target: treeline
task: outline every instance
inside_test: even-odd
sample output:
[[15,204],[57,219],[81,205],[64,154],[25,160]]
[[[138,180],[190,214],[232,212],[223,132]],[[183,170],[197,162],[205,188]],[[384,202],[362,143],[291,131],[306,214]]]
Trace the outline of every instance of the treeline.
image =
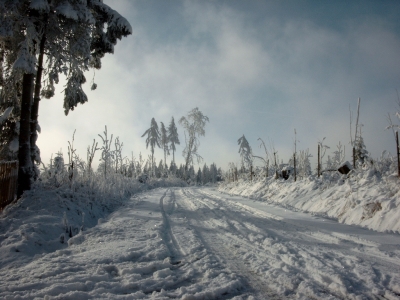
[[[308,178],[312,176],[320,177],[323,173],[336,172],[347,174],[352,170],[361,169],[372,169],[381,174],[389,175],[396,173],[400,178],[400,149],[398,139],[398,133],[394,131],[394,128],[399,128],[400,126],[392,122],[390,114],[388,114],[389,125],[386,129],[393,129],[393,133],[396,139],[397,149],[397,158],[384,151],[379,159],[373,159],[367,149],[362,134],[362,125],[360,122],[360,105],[361,101],[359,97],[356,117],[353,121],[353,114],[350,110],[350,150],[351,156],[350,161],[346,161],[346,147],[340,142],[337,144],[336,149],[329,153],[330,147],[325,144],[325,137],[317,142],[314,149],[317,150],[317,163],[314,170],[311,165],[310,158],[313,157],[309,149],[299,150],[297,147],[297,133],[294,129],[294,135],[293,152],[286,162],[279,159],[278,152],[270,141],[268,148],[262,139],[258,138],[260,148],[264,150],[264,154],[260,155],[255,155],[250,144],[244,135],[238,139],[240,161],[240,165],[233,163],[229,163],[229,169],[224,176],[231,181],[235,181],[241,178],[251,180],[255,178],[266,178],[271,177],[288,179],[290,176],[294,180]],[[399,118],[400,114],[397,112],[395,117]],[[400,97],[398,103],[400,109]],[[261,166],[255,164],[261,162]]]
[[[215,183],[222,180],[223,176],[222,170],[214,162],[209,166],[205,163],[202,168],[199,167],[197,171],[192,163],[188,167],[184,164],[176,165],[174,157],[169,164],[165,161],[167,157],[165,150],[164,161],[162,158],[157,165],[155,162],[154,147],[146,159],[141,152],[136,158],[132,151],[130,157],[124,156],[123,153],[124,144],[119,138],[109,134],[106,125],[104,132],[98,135],[101,139],[100,143],[93,139],[92,145],[87,146],[86,160],[79,156],[74,144],[75,131],[71,141],[68,142],[68,161],[65,160],[63,152],[58,152],[50,161],[49,166],[43,165],[42,178],[56,186],[60,186],[66,183],[72,184],[78,180],[80,182],[89,182],[96,178],[100,178],[106,181],[114,181],[120,178],[137,180],[138,182],[145,183],[150,179],[171,178],[179,179],[189,184],[201,185],[209,183]],[[92,164],[97,153],[100,157],[100,162],[95,171]],[[174,134],[173,150],[175,151],[174,145],[177,140],[177,134],[176,127],[172,126]],[[154,126],[154,117],[151,122]]]

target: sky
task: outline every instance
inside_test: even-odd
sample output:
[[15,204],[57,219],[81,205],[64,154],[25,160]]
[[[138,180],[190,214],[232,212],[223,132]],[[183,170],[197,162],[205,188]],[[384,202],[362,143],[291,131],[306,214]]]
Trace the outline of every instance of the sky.
[[[39,119],[41,130],[38,141],[44,163],[48,163],[52,154],[61,150],[66,158],[68,143],[76,129],[74,145],[81,157],[86,160],[86,149],[95,139],[101,144],[100,136],[107,125],[108,132],[124,142],[123,152],[125,156],[138,158],[140,152],[146,159],[150,153],[142,135],[150,126],[151,118],[168,126],[173,116],[176,122],[181,143],[175,156],[178,164],[183,162],[182,152],[185,142],[184,131],[177,121],[197,106],[211,121],[205,126],[206,135],[200,138],[199,153],[207,164],[214,163],[226,170],[230,161],[240,165],[237,140],[244,134],[256,156],[266,156],[258,138],[263,139],[271,152],[272,146],[285,163],[293,155],[295,138],[298,150],[309,150],[315,162],[318,140],[329,146],[325,158],[335,150],[339,142],[346,147],[347,160],[351,160],[350,129],[350,109],[356,114],[358,98],[361,98],[360,117],[365,145],[373,158],[378,158],[384,150],[395,154],[395,142],[392,131],[384,129],[388,126],[387,113],[391,113],[395,123],[400,123],[393,114],[399,110],[397,90],[400,86],[400,2],[383,0],[325,1],[264,1],[212,0],[206,1],[104,0],[104,2],[125,17],[132,26],[133,34],[119,41],[115,48],[115,54],[103,57],[101,70],[86,72],[88,102],[79,106],[65,117],[63,109],[62,81],[56,88],[56,96],[50,100],[42,99],[40,106]],[[157,161],[163,158],[162,149],[156,149],[155,154]],[[99,87],[94,91],[90,91],[92,79]]]

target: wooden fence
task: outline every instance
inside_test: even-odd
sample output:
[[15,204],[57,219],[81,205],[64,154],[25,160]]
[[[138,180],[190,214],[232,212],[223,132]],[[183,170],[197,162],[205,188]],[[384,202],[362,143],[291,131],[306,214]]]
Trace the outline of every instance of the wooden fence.
[[12,161],[8,162],[0,161],[0,212],[9,204],[14,200],[16,196],[16,192],[18,173],[18,161]]

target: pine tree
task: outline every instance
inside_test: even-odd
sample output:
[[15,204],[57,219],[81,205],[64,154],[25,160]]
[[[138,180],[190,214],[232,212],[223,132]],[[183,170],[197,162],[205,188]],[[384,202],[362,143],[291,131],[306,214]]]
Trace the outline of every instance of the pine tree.
[[168,128],[168,141],[170,144],[170,149],[172,150],[173,156],[173,164],[175,164],[175,159],[174,154],[176,150],[176,149],[175,145],[178,144],[179,145],[180,143],[176,126],[174,120],[173,116],[172,118]]
[[202,170],[202,183],[205,184],[209,182],[210,182],[209,175],[209,169],[206,163],[205,163]]
[[218,179],[218,171],[217,167],[215,163],[213,163],[210,165],[209,178],[210,182],[212,183],[216,183]]
[[356,138],[354,143],[355,153],[355,161],[358,162],[359,165],[363,165],[367,160],[369,158],[369,154],[364,143],[364,141],[361,135],[361,129],[360,132],[358,136]]
[[146,134],[147,135],[146,142],[146,147],[147,149],[150,144],[151,152],[151,164],[150,168],[154,176],[154,149],[156,145],[160,148],[160,134],[157,123],[153,117],[152,119],[150,128],[146,130],[142,136],[143,138]]
[[201,170],[199,167],[196,178],[196,183],[200,185],[201,183],[202,185],[202,176],[203,178],[202,174],[203,175]]
[[160,130],[161,132],[160,143],[162,148],[164,152],[164,168],[167,168],[166,157],[168,154],[169,156],[169,149],[168,145],[169,141],[167,131],[165,127],[163,122],[160,122],[161,126]]

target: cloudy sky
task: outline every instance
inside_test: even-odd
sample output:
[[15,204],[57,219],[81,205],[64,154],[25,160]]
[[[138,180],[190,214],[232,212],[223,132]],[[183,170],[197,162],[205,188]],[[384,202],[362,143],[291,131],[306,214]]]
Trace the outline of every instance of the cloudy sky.
[[[346,154],[350,160],[349,104],[354,113],[357,108],[357,98],[361,98],[360,123],[367,148],[375,159],[385,150],[395,153],[395,144],[392,132],[384,129],[387,125],[386,114],[397,111],[397,91],[400,87],[400,2],[359,0],[347,1],[299,1],[295,0],[265,1],[214,0],[210,1],[104,0],[104,2],[122,14],[132,24],[133,34],[117,43],[114,54],[103,58],[103,68],[95,73],[87,72],[87,92],[90,102],[79,106],[67,116],[63,114],[61,84],[57,87],[56,96],[50,100],[42,99],[39,117],[42,131],[38,141],[43,160],[47,163],[51,154],[61,150],[67,155],[67,142],[76,128],[75,145],[82,158],[86,158],[86,147],[104,131],[104,126],[124,143],[124,155],[138,157],[140,151],[146,158],[149,153],[141,136],[150,125],[151,118],[168,125],[173,115],[176,121],[197,106],[210,120],[206,127],[206,136],[201,138],[199,151],[208,165],[213,162],[225,169],[229,162],[240,162],[237,141],[244,133],[256,155],[264,155],[257,139],[261,138],[275,147],[280,159],[287,161],[293,152],[294,132],[296,128],[299,151],[307,149],[316,157],[318,141],[326,137],[325,142],[334,151],[339,141],[346,146]],[[178,163],[183,162],[182,155],[184,136],[182,127],[178,126],[181,142],[176,155]],[[94,91],[88,90],[93,76],[98,88]],[[162,150],[156,149],[156,160],[163,158]]]

